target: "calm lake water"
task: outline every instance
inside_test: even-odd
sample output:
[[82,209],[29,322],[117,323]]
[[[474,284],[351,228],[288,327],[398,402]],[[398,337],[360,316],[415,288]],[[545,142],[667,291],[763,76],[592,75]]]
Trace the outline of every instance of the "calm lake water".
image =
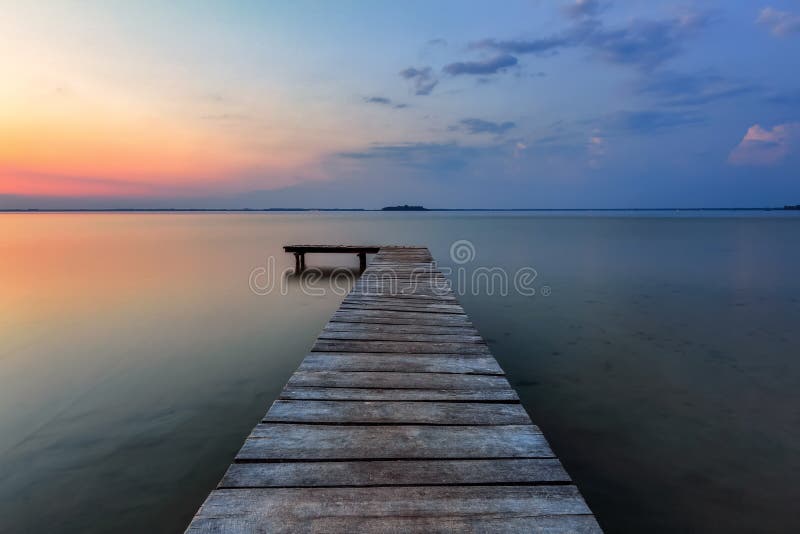
[[[255,294],[248,285],[251,272],[275,256],[277,270],[292,265],[280,246],[288,242],[426,244],[443,266],[470,272],[480,266],[536,269],[536,295],[463,294],[460,299],[523,399],[608,532],[800,532],[800,359],[799,217],[795,213],[719,213],[532,213],[64,214],[0,214],[0,532],[181,532],[304,355],[342,297],[307,295],[293,282],[286,293]],[[474,244],[475,260],[458,265],[450,259],[450,244],[462,238]],[[308,256],[309,265],[357,265],[356,257]]]

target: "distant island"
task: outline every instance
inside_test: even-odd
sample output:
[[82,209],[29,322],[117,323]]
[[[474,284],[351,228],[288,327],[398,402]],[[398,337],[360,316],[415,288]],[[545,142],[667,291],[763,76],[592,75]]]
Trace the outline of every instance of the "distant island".
[[381,211],[429,211],[425,207],[417,205],[414,206],[405,204],[406,205],[391,206],[383,207]]
[[800,204],[796,205],[785,205],[783,209],[786,210],[800,210]]

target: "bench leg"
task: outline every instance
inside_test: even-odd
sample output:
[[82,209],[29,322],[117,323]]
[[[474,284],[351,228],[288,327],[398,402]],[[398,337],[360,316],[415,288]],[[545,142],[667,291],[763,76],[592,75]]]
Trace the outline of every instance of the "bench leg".
[[300,253],[295,252],[294,254],[295,260],[295,273],[298,274],[301,270],[301,268]]
[[363,252],[359,253],[358,252],[360,271],[362,271],[363,272],[366,268],[366,253]]
[[305,253],[301,253],[300,256],[300,270],[303,271],[304,271],[306,267],[305,258]]

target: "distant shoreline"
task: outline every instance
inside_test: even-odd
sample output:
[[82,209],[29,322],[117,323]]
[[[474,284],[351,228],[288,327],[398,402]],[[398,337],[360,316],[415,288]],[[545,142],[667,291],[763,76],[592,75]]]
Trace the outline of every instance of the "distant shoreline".
[[261,209],[245,208],[104,208],[56,209],[40,208],[18,209],[0,209],[0,213],[131,213],[210,212],[255,213],[308,212],[674,212],[685,211],[689,212],[714,211],[800,211],[800,207],[793,206],[783,207],[714,207],[692,208],[426,208],[422,210],[387,210],[383,208],[370,209],[362,208],[265,208]]

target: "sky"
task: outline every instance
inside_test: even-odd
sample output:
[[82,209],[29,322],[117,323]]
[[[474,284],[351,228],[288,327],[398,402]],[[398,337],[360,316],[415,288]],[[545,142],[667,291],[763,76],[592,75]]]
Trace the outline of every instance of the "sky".
[[800,0],[676,2],[591,0],[475,2],[453,1],[274,1],[0,1],[0,209],[53,208],[372,208],[407,203],[442,208],[625,208],[775,206],[800,203]]

